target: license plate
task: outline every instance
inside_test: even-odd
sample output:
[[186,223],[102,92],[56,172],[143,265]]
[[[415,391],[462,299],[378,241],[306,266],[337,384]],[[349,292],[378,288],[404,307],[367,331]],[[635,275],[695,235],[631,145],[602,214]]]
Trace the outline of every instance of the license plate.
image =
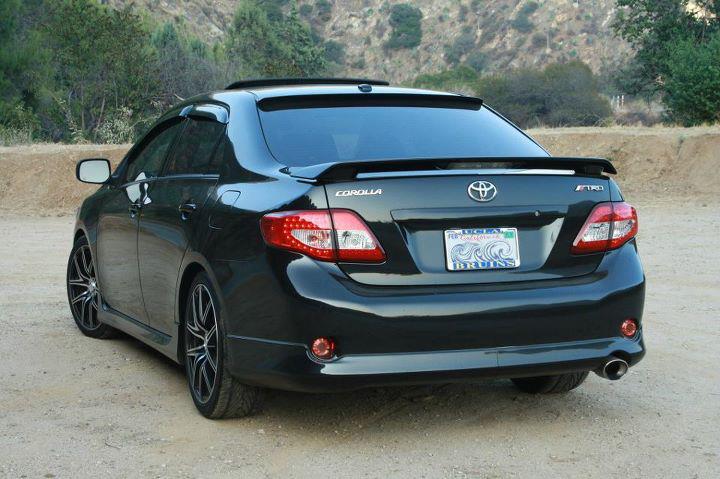
[[482,228],[480,229],[453,229],[444,231],[446,264],[449,271],[483,270],[517,268],[520,264],[517,228]]

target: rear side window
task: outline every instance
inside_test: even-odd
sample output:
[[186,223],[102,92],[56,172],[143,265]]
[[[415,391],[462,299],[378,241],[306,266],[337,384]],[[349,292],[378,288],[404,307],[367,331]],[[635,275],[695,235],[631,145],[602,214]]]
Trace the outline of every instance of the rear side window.
[[278,161],[289,166],[308,166],[321,163],[377,159],[416,158],[530,157],[548,157],[547,153],[513,126],[486,108],[479,109],[439,108],[409,106],[353,106],[347,107],[278,109],[269,111],[259,110],[263,130],[270,150]]
[[144,178],[150,178],[158,176],[169,149],[173,142],[182,125],[179,121],[174,121],[160,126],[151,132],[143,141],[144,145],[141,145],[139,150],[131,160],[126,175],[126,181],[130,182],[136,180],[141,173],[144,173]]
[[213,154],[225,133],[225,125],[211,120],[203,120],[187,119],[188,123],[177,143],[165,171],[165,175],[196,174],[218,174],[220,166],[217,155]]

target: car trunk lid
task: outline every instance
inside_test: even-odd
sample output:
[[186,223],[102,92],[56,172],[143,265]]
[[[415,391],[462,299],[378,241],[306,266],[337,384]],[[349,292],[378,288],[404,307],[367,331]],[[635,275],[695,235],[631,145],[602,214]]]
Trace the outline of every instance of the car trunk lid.
[[[366,221],[388,257],[383,264],[362,264],[340,263],[341,268],[352,280],[369,285],[408,286],[501,283],[574,277],[594,272],[603,254],[571,255],[572,243],[595,204],[610,200],[608,178],[599,174],[597,170],[587,173],[577,164],[557,162],[554,169],[523,169],[513,168],[421,170],[416,169],[387,171],[355,171],[343,178],[335,176],[331,183],[323,173],[316,175],[315,181],[325,181],[329,207],[354,210]],[[503,233],[517,239],[518,265],[493,269],[451,271],[446,247],[453,230]],[[495,196],[487,202],[471,198],[469,187],[478,181],[494,186]],[[598,162],[588,162],[588,166],[598,169]],[[557,169],[561,164],[575,169]],[[599,169],[613,170],[611,165]]]

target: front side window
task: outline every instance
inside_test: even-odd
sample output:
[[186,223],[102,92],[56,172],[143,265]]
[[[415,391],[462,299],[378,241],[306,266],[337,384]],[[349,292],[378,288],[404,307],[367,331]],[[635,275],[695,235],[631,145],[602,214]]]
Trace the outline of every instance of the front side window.
[[139,179],[157,177],[162,169],[163,163],[172,144],[175,137],[181,128],[182,122],[176,121],[158,126],[143,139],[144,145],[141,145],[139,150],[130,161],[127,171],[126,178],[126,182],[130,182]]
[[165,175],[196,174],[218,174],[219,166],[214,159],[214,152],[225,132],[225,125],[211,120],[197,119],[189,119],[187,126],[181,135],[165,170]]

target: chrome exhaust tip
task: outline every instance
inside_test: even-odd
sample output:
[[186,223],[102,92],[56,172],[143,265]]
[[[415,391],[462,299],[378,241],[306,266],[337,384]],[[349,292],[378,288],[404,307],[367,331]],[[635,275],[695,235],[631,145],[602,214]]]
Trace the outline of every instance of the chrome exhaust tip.
[[618,380],[624,376],[627,372],[629,367],[627,362],[619,358],[613,358],[608,361],[602,366],[594,371],[599,376],[609,380]]

